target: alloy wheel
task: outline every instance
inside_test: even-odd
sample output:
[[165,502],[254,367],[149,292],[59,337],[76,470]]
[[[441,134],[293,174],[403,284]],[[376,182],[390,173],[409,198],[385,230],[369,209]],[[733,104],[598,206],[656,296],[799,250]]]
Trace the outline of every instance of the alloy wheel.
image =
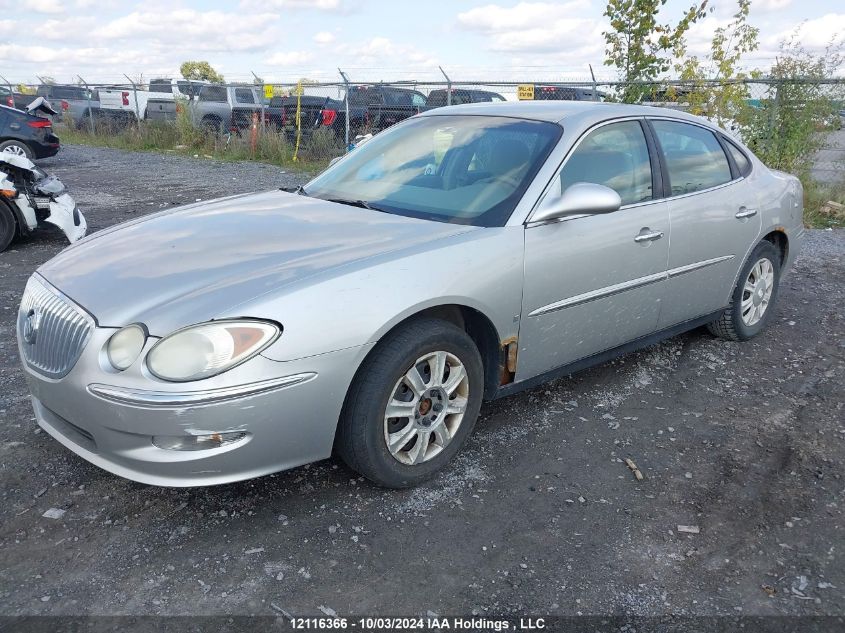
[[9,145],[3,149],[3,152],[6,153],[12,154],[17,156],[26,157],[26,152],[24,148],[18,145]]
[[384,438],[390,454],[398,461],[407,465],[421,464],[435,457],[453,440],[460,426],[467,408],[469,393],[469,380],[465,367],[458,357],[451,353],[443,351],[435,351],[420,357],[395,384],[384,413]]
[[758,323],[763,317],[769,305],[774,287],[774,269],[770,259],[762,258],[752,266],[743,288],[740,310],[743,322],[747,326],[752,326]]

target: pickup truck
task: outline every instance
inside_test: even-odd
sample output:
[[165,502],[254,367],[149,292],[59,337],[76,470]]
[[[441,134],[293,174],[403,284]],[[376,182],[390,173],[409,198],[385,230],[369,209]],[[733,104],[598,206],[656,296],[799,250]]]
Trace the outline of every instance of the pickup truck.
[[500,94],[495,92],[474,89],[456,88],[449,89],[440,89],[432,90],[426,99],[425,109],[430,109],[450,105],[456,105],[470,103],[493,102],[503,102],[507,100]]
[[175,120],[176,116],[177,96],[191,100],[205,84],[200,82],[170,79],[155,79],[150,82],[148,91],[127,87],[119,86],[108,88],[102,88],[98,91],[101,117],[107,119],[128,124],[138,120]]
[[37,87],[37,95],[45,98],[59,114],[53,121],[62,121],[73,126],[80,127],[88,121],[91,116],[96,116],[99,107],[99,98],[97,93],[83,86],[73,85],[43,84]]
[[486,102],[505,101],[503,96],[494,92],[482,90],[458,88],[440,89],[431,91],[421,104],[416,96],[422,94],[415,91],[406,91],[412,93],[409,99],[407,95],[396,95],[395,103],[370,105],[368,109],[368,117],[373,131],[377,132],[421,112],[445,106],[450,100],[452,105]]
[[0,85],[0,105],[3,105],[12,108],[25,111],[27,105],[33,101],[37,96],[20,93],[5,85]]
[[534,100],[556,100],[579,101],[604,101],[605,93],[598,91],[594,91],[590,88],[566,86],[549,86],[535,85],[534,90]]
[[[348,91],[350,126],[350,134],[353,136],[369,128],[377,131],[418,112],[424,107],[426,98],[421,92],[406,88],[400,88],[387,85],[379,84],[375,85],[361,85],[351,86]],[[404,114],[407,110],[407,115],[388,123],[396,113]]]
[[[307,138],[316,130],[322,128],[328,128],[332,130],[336,138],[343,139],[345,135],[345,102],[325,96],[303,95],[300,99],[300,125],[303,137]],[[279,132],[284,134],[290,141],[296,138],[296,121],[297,97],[293,96],[284,97],[276,96],[271,99],[265,114],[265,120]]]
[[149,94],[144,112],[144,118],[148,120],[169,121],[175,121],[177,113],[177,98],[182,98],[190,101],[196,97],[205,82],[180,79],[156,79],[149,82]]
[[224,133],[228,131],[238,132],[251,126],[253,112],[262,116],[265,108],[262,102],[262,98],[257,87],[252,85],[230,86],[215,84],[204,84],[200,88],[195,99],[189,102],[189,106],[195,125],[215,134]]

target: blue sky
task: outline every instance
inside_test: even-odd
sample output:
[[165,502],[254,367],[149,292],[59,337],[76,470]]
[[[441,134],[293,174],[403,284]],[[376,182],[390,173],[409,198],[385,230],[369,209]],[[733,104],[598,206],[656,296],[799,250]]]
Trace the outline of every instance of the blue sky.
[[[600,33],[606,26],[603,0],[566,0],[558,2],[451,0],[426,0],[422,2],[375,0],[147,0],[143,2],[108,0],[27,0],[25,11],[20,0],[0,0],[0,74],[14,82],[36,82],[36,75],[49,75],[60,81],[71,81],[78,73],[91,83],[123,80],[123,72],[135,77],[176,76],[181,60],[206,59],[230,80],[252,80],[252,70],[269,81],[292,81],[302,77],[336,81],[338,65],[349,73],[351,80],[438,79],[437,65],[442,65],[454,79],[503,80],[583,79],[589,76],[589,62],[600,77],[613,78],[613,70],[602,66],[604,43]],[[799,38],[808,49],[820,51],[830,39],[845,35],[845,0],[752,0],[751,22],[760,28],[761,49],[747,59],[747,66],[766,68],[776,56],[778,42],[802,24]],[[690,53],[706,53],[714,29],[729,20],[736,7],[735,0],[711,0],[712,12],[689,33]],[[670,0],[664,10],[667,17],[677,16],[690,0]]]

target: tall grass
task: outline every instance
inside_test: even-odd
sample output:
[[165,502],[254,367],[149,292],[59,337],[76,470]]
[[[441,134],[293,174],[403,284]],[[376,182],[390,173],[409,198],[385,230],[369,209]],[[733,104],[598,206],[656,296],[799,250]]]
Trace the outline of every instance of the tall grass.
[[138,151],[157,151],[224,160],[254,160],[309,172],[323,170],[332,158],[343,153],[343,145],[327,130],[319,130],[303,139],[296,161],[294,161],[294,149],[282,133],[269,126],[263,130],[259,127],[253,145],[250,128],[237,134],[215,135],[198,128],[186,108],[178,108],[176,120],[171,122],[143,121],[124,124],[102,120],[97,121],[93,134],[88,126],[76,127],[68,125],[59,125],[57,132],[64,143],[88,145]]

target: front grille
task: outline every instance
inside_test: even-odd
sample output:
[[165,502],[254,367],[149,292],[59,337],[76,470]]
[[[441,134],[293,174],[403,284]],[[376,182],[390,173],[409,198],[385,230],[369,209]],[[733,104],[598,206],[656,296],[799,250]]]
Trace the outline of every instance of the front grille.
[[47,377],[55,379],[65,376],[76,364],[91,334],[94,324],[93,319],[81,309],[33,276],[27,284],[18,314],[17,331],[23,358],[29,367]]

